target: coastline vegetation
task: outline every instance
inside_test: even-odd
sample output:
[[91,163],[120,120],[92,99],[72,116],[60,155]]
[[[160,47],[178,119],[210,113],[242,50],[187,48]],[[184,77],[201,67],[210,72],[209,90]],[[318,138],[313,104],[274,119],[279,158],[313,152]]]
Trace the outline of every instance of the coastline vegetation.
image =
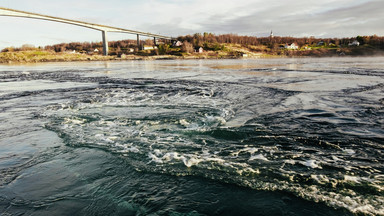
[[359,36],[352,38],[321,38],[307,37],[301,38],[272,36],[268,37],[263,37],[241,36],[234,34],[215,35],[210,33],[196,34],[192,35],[180,36],[174,41],[157,40],[155,47],[153,40],[149,39],[141,42],[139,47],[136,40],[125,40],[109,42],[109,56],[101,56],[103,47],[101,42],[92,43],[86,42],[82,43],[78,42],[56,44],[37,48],[32,45],[24,45],[18,48],[10,47],[1,50],[0,57],[0,63],[37,62],[94,61],[100,61],[130,59],[132,60],[141,59],[209,59],[228,58],[293,57],[304,57],[355,56],[384,55],[384,37],[374,36]]

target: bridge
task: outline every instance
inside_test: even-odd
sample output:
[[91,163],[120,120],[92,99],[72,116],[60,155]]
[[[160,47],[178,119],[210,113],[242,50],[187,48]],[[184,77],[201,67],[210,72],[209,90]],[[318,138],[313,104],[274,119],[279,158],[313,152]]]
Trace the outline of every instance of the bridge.
[[140,36],[154,37],[154,43],[156,46],[156,38],[160,39],[175,40],[172,37],[155,34],[138,31],[131,30],[120,28],[113,27],[104,25],[96,24],[80,21],[50,16],[34,13],[22,11],[6,8],[0,7],[0,16],[4,16],[19,17],[37,19],[50,21],[68,24],[79,26],[92,29],[97,30],[102,32],[103,50],[103,55],[108,55],[108,47],[107,32],[113,32],[124,33],[137,35],[137,44],[140,48]]

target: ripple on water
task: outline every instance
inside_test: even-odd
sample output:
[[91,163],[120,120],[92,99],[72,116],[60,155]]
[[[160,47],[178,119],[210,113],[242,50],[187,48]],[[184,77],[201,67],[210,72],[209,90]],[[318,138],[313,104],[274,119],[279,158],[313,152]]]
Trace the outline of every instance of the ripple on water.
[[[265,115],[255,119],[250,119],[241,125],[228,126],[227,122],[233,121],[242,105],[230,103],[232,99],[212,94],[206,95],[208,91],[200,88],[186,91],[185,88],[173,89],[171,93],[165,89],[156,87],[155,90],[115,88],[98,90],[87,96],[86,100],[80,98],[70,103],[50,107],[41,115],[51,119],[45,127],[58,133],[68,145],[95,147],[118,154],[127,158],[137,170],[171,174],[179,176],[192,175],[204,177],[260,190],[280,190],[289,192],[306,199],[318,202],[324,202],[331,206],[346,208],[353,212],[360,212],[376,214],[382,214],[384,205],[383,192],[383,182],[376,178],[382,168],[382,164],[361,160],[365,151],[348,148],[350,139],[342,141],[328,136],[319,137],[315,136],[303,137],[302,131],[290,132],[285,133],[278,125],[291,124],[289,117],[281,113]],[[308,123],[308,130],[315,126],[322,129],[316,132],[326,134],[327,130],[322,128],[322,124],[312,124],[316,120],[338,118],[337,114],[318,109],[308,109],[299,113],[295,109],[296,123],[302,126]],[[359,148],[367,147],[364,140]],[[327,123],[329,126],[340,122]],[[366,191],[376,191],[373,193],[366,193]],[[219,88],[214,92],[220,92]]]

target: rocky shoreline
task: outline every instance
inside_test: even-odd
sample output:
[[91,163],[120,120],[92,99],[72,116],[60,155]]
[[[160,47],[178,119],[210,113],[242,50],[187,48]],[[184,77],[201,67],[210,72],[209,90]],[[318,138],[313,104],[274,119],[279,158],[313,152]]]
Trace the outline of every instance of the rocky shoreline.
[[58,53],[50,51],[38,50],[34,50],[32,51],[22,51],[4,52],[0,53],[0,64],[34,63],[47,62],[65,62],[88,61],[110,61],[133,60],[165,60],[188,59],[237,59],[244,58],[249,59],[264,58],[268,58],[307,57],[328,57],[361,56],[369,56],[384,55],[384,52],[354,52],[350,50],[341,53],[331,52],[328,50],[321,52],[304,53],[302,52],[293,52],[283,55],[271,54],[259,52],[253,52],[243,53],[240,55],[235,55],[225,52],[216,52],[194,53],[191,54],[187,53],[180,55],[135,55],[133,54],[129,55],[113,56],[94,55],[75,53]]
[[16,52],[6,52],[0,53],[0,64],[28,63],[51,62],[65,62],[88,61],[109,61],[132,60],[163,60],[186,59],[219,59],[242,58],[238,56],[219,55],[204,55],[192,54],[177,56],[179,55],[147,55],[149,56],[135,55],[110,56],[96,55],[92,55],[76,53],[72,54],[64,53],[58,53],[46,51],[20,51]]

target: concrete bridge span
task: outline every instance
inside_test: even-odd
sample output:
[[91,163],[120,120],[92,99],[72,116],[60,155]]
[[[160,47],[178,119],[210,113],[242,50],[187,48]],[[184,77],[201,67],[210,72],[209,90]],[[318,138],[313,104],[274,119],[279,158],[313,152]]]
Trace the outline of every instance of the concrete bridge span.
[[132,34],[137,35],[137,42],[139,47],[139,36],[153,37],[156,43],[156,38],[160,39],[164,39],[173,40],[172,37],[155,34],[138,31],[108,26],[104,25],[96,24],[80,21],[70,19],[62,18],[51,16],[28,12],[22,11],[6,8],[0,7],[0,16],[4,16],[19,17],[37,19],[62,23],[74,25],[97,30],[102,32],[103,50],[103,55],[108,55],[108,47],[107,32],[114,32]]

